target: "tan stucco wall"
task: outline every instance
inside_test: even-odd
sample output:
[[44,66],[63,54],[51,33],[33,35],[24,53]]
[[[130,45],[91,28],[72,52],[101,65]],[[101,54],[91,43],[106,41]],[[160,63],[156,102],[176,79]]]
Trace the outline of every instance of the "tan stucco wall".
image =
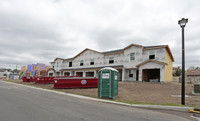
[[165,48],[165,62],[166,64],[164,68],[164,82],[172,81],[172,77],[173,63],[171,57],[170,57],[168,52]]

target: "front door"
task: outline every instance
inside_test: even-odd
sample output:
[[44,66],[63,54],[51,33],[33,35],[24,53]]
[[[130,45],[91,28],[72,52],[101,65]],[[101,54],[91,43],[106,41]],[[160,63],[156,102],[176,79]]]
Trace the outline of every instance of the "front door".
[[138,76],[139,78],[139,70],[137,70],[136,73],[136,81],[139,81]]

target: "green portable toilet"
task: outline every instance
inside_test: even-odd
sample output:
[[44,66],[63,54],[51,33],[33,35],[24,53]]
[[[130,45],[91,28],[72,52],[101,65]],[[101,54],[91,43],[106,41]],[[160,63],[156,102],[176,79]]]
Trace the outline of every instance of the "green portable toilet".
[[116,98],[118,94],[118,70],[115,69],[110,67],[104,67],[106,68],[101,68],[103,69],[99,70],[98,75],[98,97],[100,98],[104,97],[102,98]]

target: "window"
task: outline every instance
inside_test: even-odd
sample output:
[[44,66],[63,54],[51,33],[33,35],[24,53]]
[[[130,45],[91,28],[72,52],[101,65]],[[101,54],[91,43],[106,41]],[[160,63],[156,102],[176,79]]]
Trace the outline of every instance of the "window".
[[155,59],[155,52],[156,51],[152,50],[150,51],[149,52],[149,60],[154,59]]
[[80,62],[80,66],[83,66],[84,65],[84,61],[82,59]]
[[94,59],[91,59],[90,61],[90,65],[94,65]]
[[135,53],[130,53],[130,60],[135,60]]
[[133,77],[133,70],[129,70],[129,77]]
[[69,62],[69,67],[72,67],[72,62]]
[[94,72],[86,72],[86,77],[94,77]]
[[109,64],[115,63],[114,62],[114,57],[109,57]]
[[49,76],[53,76],[53,73],[49,73]]

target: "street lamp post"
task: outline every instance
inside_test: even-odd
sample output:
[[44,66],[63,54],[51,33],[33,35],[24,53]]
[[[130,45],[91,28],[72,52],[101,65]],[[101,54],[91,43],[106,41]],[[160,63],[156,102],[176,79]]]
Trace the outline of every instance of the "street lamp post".
[[187,21],[188,23],[188,19],[182,18],[182,19],[178,21],[178,23],[182,29],[182,82],[181,97],[181,104],[184,105],[185,105],[185,53],[184,46],[185,48],[184,43],[184,26],[185,28]]

